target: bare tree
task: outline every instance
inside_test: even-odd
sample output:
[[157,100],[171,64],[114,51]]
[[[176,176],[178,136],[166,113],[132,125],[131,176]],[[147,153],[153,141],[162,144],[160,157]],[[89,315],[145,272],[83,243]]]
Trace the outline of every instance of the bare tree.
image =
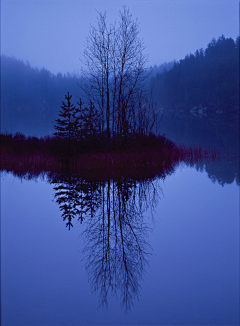
[[140,29],[137,20],[133,20],[132,16],[127,8],[123,6],[123,10],[119,12],[119,23],[108,24],[106,18],[106,14],[98,13],[98,17],[96,26],[91,25],[89,34],[85,44],[84,58],[83,62],[85,66],[83,70],[83,74],[85,81],[83,88],[88,101],[92,101],[100,113],[101,121],[101,132],[106,132],[108,138],[115,134],[123,134],[129,130],[134,131],[137,123],[136,111],[139,106],[137,103],[143,99],[144,94],[145,82],[147,75],[145,65],[147,62],[147,56],[143,54],[144,50],[143,40],[139,38]]
[[135,122],[135,109],[139,99],[143,99],[144,82],[147,76],[145,65],[147,61],[147,57],[143,54],[144,48],[143,41],[138,36],[139,32],[140,32],[137,20],[133,20],[129,10],[124,7],[123,12],[119,12],[120,20],[116,36],[118,65],[117,70],[118,81],[117,94],[118,92],[117,106],[118,120],[117,131],[122,133],[129,123],[132,127]]
[[112,36],[115,28],[111,25],[108,28],[106,21],[106,13],[98,13],[97,27],[91,25],[89,34],[85,44],[84,59],[85,68],[83,72],[85,79],[84,89],[87,99],[96,105],[100,113],[101,128],[101,132],[103,132],[106,124],[108,137],[110,138],[110,127],[109,123],[110,119],[110,82],[112,66],[112,53],[111,55],[112,47]]

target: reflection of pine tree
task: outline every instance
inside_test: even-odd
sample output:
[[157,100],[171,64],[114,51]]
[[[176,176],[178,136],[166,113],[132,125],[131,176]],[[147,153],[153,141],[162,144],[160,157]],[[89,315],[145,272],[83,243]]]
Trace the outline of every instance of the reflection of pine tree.
[[69,228],[73,227],[72,219],[76,217],[82,223],[86,215],[93,216],[99,204],[98,201],[98,184],[93,181],[87,181],[83,179],[69,173],[67,174],[57,174],[52,178],[51,183],[55,185],[54,189],[55,191],[55,199],[59,206],[62,213],[63,220],[67,222],[65,226]]

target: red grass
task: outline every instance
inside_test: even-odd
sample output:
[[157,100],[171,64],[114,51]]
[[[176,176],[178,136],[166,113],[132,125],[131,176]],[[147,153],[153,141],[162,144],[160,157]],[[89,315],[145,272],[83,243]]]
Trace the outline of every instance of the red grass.
[[[24,149],[22,154],[16,144],[8,143],[3,144],[1,148],[1,170],[23,173],[27,172],[37,174],[45,172],[62,172],[67,169],[75,173],[79,173],[83,176],[87,176],[91,178],[103,178],[122,176],[137,177],[153,177],[160,174],[166,174],[174,170],[177,164],[181,162],[192,164],[199,162],[210,162],[224,158],[229,159],[229,154],[217,152],[214,148],[211,150],[207,150],[201,147],[187,147],[183,145],[176,146],[167,142],[159,144],[157,141],[149,146],[145,139],[144,147],[128,148],[113,152],[81,153],[70,156],[59,156],[51,153],[42,143],[38,150],[32,145]],[[230,157],[236,160],[236,153]]]

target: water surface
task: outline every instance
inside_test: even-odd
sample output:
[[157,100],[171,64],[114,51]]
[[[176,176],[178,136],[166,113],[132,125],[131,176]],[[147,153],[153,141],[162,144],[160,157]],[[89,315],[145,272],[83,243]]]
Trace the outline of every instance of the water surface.
[[[62,194],[56,196],[58,186],[65,183],[55,177],[55,182],[49,183],[46,177],[33,180],[21,180],[11,174],[2,174],[1,184],[1,271],[2,325],[180,325],[239,325],[239,188],[234,179],[229,182],[221,177],[222,182],[218,182],[219,165],[214,175],[212,168],[211,173],[182,165],[164,179],[156,179],[149,182],[126,185],[126,180],[120,184],[113,181],[91,186],[95,196],[95,202],[91,205],[83,222],[76,216],[71,219],[72,225],[69,232],[68,218],[63,219],[67,201],[55,202]],[[126,224],[119,226],[119,220]]]

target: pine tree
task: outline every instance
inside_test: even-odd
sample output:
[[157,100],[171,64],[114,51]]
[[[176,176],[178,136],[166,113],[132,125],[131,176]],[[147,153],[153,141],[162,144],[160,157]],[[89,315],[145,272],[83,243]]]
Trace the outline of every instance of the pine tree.
[[70,141],[74,138],[75,131],[76,125],[75,127],[76,122],[75,120],[74,113],[76,110],[75,106],[71,102],[72,95],[69,95],[69,91],[67,95],[65,95],[66,102],[62,101],[62,106],[60,106],[62,110],[60,110],[59,116],[60,118],[55,120],[56,124],[54,125],[54,129],[56,130],[53,134],[63,139],[68,139],[70,143]]
[[74,135],[76,140],[82,140],[83,136],[83,120],[84,112],[83,103],[81,99],[82,98],[79,98],[79,102],[77,102],[77,106],[78,105],[74,110],[73,114],[74,120]]
[[82,117],[83,123],[82,128],[83,134],[85,138],[93,136],[93,135],[98,133],[98,130],[99,116],[94,105],[92,101],[90,101],[89,107],[86,107],[84,108]]

